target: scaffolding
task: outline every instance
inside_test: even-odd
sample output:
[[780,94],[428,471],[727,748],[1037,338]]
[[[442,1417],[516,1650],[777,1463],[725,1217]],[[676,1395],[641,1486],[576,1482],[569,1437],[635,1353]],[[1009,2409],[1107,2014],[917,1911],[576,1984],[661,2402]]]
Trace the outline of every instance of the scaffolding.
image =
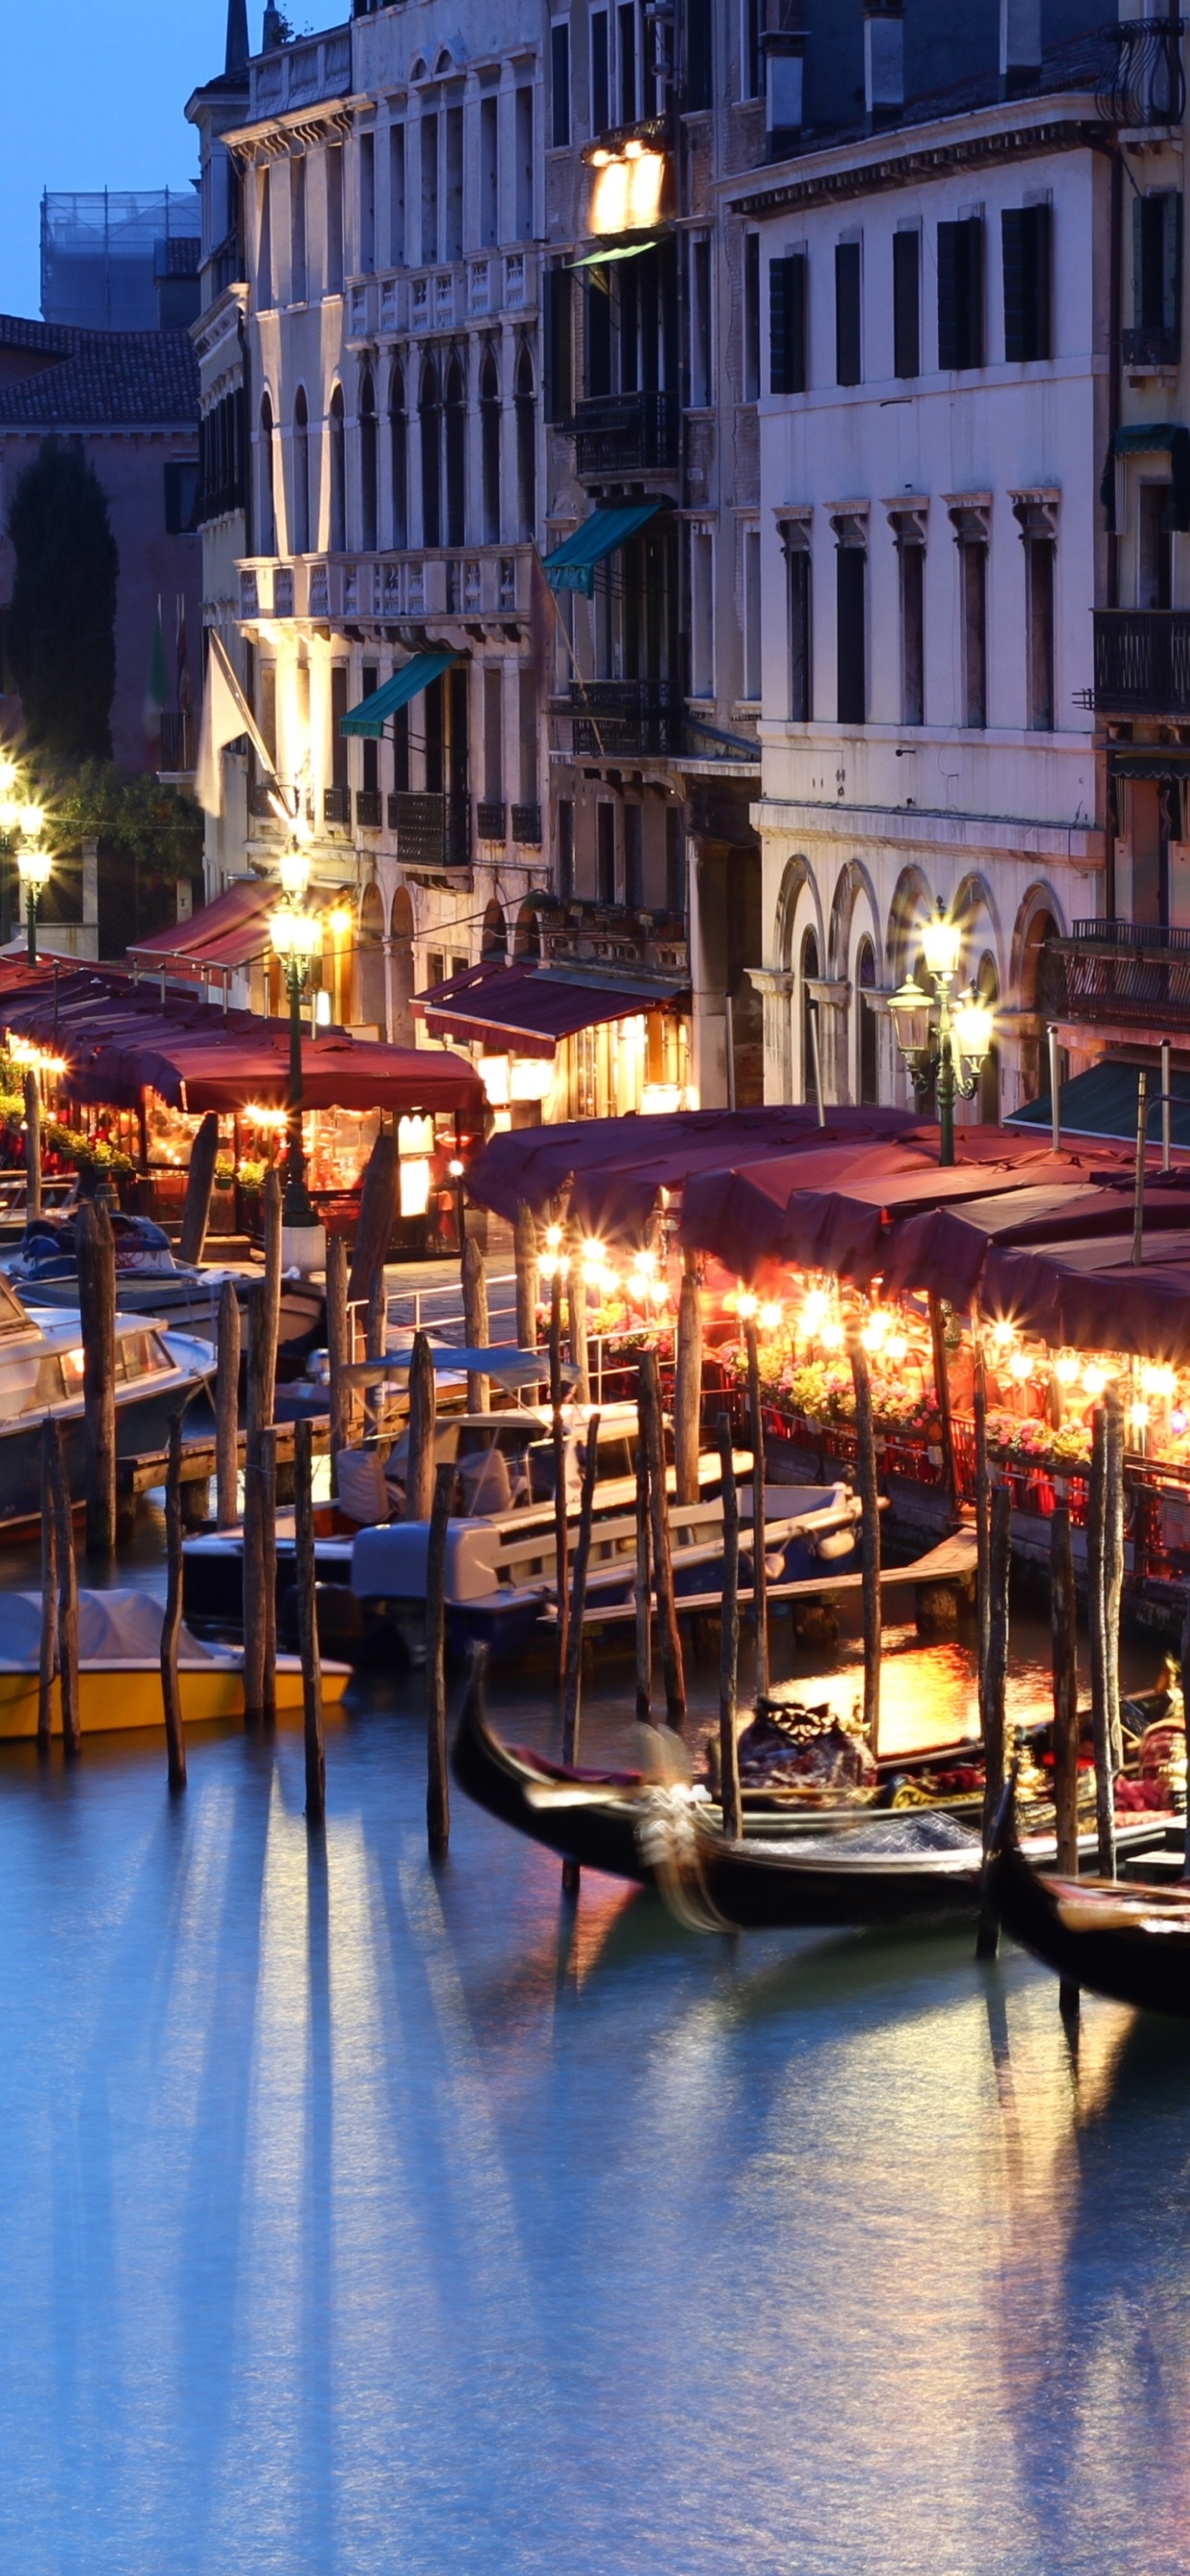
[[146,192],[44,192],[41,210],[41,312],[47,323],[94,329],[150,330],[172,321],[170,286],[198,276],[200,204],[195,188]]

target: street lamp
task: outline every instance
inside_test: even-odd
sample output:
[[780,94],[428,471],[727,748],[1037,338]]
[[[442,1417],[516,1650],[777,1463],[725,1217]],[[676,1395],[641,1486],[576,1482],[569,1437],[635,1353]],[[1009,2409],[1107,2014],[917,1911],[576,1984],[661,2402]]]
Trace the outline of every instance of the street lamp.
[[288,1138],[282,1220],[287,1228],[313,1228],[318,1222],[305,1182],[302,1131],[303,1090],[301,1050],[301,1003],[313,958],[321,945],[321,925],[318,917],[303,910],[293,899],[270,916],[269,927],[273,949],[284,969],[290,1008],[290,1058],[287,1108]]
[[44,822],[44,811],[34,803],[18,808],[18,825],[23,845],[18,849],[17,862],[18,876],[25,895],[29,963],[35,964],[37,956],[36,935],[37,905],[51,875],[52,861],[50,853],[39,845]]
[[935,989],[931,996],[911,977],[889,998],[897,1039],[919,1101],[924,1100],[936,1075],[941,1166],[954,1165],[954,1104],[956,1096],[965,1100],[974,1096],[983,1062],[993,1039],[993,1012],[981,999],[973,983],[957,1000],[952,990],[958,969],[963,934],[939,900],[936,913],[929,919],[922,934],[922,957]]

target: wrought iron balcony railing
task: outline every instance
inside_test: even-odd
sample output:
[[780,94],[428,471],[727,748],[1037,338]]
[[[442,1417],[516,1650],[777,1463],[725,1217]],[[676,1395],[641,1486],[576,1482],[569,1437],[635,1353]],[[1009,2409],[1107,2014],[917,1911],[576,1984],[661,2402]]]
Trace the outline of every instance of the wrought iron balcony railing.
[[501,800],[480,800],[477,805],[476,826],[478,840],[485,842],[503,842],[505,838],[506,806]]
[[540,847],[542,843],[542,824],[541,809],[538,804],[514,803],[512,807],[512,835],[515,843],[528,847]]
[[1186,89],[1181,57],[1181,39],[1187,22],[1181,18],[1157,16],[1135,19],[1103,29],[1105,41],[1115,49],[1115,65],[1098,90],[1097,102],[1101,116],[1110,123],[1128,128],[1180,125],[1186,109]]
[[1151,325],[1125,328],[1122,332],[1122,355],[1124,366],[1138,370],[1178,366],[1180,358],[1180,330],[1177,326]]
[[576,472],[581,480],[600,481],[631,473],[672,470],[677,467],[679,444],[679,411],[675,393],[655,389],[582,399],[577,405],[572,426],[576,443]]
[[163,711],[160,717],[160,772],[173,775],[190,775],[194,769],[197,729],[193,718],[189,712]]
[[332,786],[324,789],[323,807],[325,825],[348,827],[351,821],[351,791],[348,787]]
[[1084,1022],[1104,1028],[1127,1028],[1154,1038],[1164,1032],[1190,1033],[1190,930],[1104,920],[1074,923],[1071,938],[1046,942],[1040,956],[1037,1009],[1042,1016],[1058,1021]]
[[433,871],[471,865],[470,797],[463,793],[392,791],[388,797],[388,825],[397,837],[397,859],[403,866]]
[[569,695],[572,714],[572,748],[577,757],[665,757],[678,754],[682,748],[683,712],[679,683],[669,680],[629,679],[591,681],[573,684]]
[[1114,609],[1094,611],[1094,708],[1101,713],[1125,715],[1190,716],[1190,611]]

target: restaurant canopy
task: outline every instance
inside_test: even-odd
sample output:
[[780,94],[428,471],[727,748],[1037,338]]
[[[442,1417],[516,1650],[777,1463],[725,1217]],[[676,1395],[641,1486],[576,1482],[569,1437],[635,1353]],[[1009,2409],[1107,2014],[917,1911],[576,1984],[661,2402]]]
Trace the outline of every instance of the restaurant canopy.
[[433,1034],[483,1046],[487,1050],[551,1060],[560,1041],[582,1030],[656,1009],[689,1007],[690,993],[660,976],[626,976],[575,966],[562,970],[525,960],[509,965],[473,965],[414,998],[413,1007]]
[[911,1114],[895,1110],[830,1108],[827,1127],[820,1129],[814,1108],[798,1104],[729,1111],[722,1109],[632,1115],[515,1130],[494,1137],[467,1180],[470,1194],[478,1203],[513,1222],[521,1201],[541,1216],[570,1180],[569,1212],[592,1233],[638,1239],[661,1191],[688,1191],[692,1176],[702,1171],[723,1172],[745,1162],[848,1142],[854,1145],[915,1128]]
[[1170,1231],[1145,1240],[1141,1265],[1132,1264],[1130,1238],[1062,1245],[1040,1249],[993,1247],[987,1258],[980,1300],[986,1313],[1058,1347],[1124,1353],[1178,1366],[1190,1365],[1190,1233]]
[[175,922],[135,943],[127,951],[131,966],[203,981],[210,975],[238,970],[260,957],[270,948],[269,918],[279,902],[276,880],[239,879],[186,922]]
[[[970,1306],[979,1289],[992,1243],[1023,1245],[1053,1244],[1080,1235],[1099,1238],[1132,1233],[1132,1174],[1120,1157],[1100,1168],[1049,1181],[1035,1179],[1031,1167],[1027,1186],[963,1204],[910,1216],[895,1228],[882,1277],[887,1294],[913,1291],[942,1295],[960,1311]],[[1146,1226],[1160,1230],[1190,1223],[1190,1192],[1157,1190],[1150,1186],[1146,1204]]]
[[750,1275],[765,1261],[790,1261],[806,1268],[826,1269],[865,1285],[883,1268],[888,1227],[896,1210],[932,1206],[987,1191],[997,1186],[1016,1187],[1018,1170],[1048,1156],[1036,1141],[1007,1135],[1003,1129],[966,1129],[957,1139],[958,1164],[947,1170],[937,1164],[937,1129],[908,1129],[899,1140],[862,1150],[857,1143],[839,1152],[834,1162],[804,1154],[708,1173],[690,1182],[683,1201],[682,1241],[715,1254],[741,1276]]
[[[57,990],[3,1004],[8,1028],[67,1060],[64,1087],[74,1099],[96,1105],[133,1107],[150,1088],[169,1105],[188,1113],[238,1113],[253,1103],[283,1105],[288,1097],[289,1023],[173,995],[164,1006],[153,992],[119,977],[80,970],[60,980]],[[449,1054],[358,1040],[333,1027],[301,1038],[303,1097],[306,1108],[379,1109],[400,1115],[435,1112],[478,1116],[482,1107],[482,1089],[470,1064]]]

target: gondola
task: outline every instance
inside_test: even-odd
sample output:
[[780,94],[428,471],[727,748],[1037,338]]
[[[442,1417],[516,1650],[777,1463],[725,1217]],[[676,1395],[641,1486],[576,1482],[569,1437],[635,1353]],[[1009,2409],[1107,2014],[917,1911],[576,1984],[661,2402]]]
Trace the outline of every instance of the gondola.
[[475,1663],[451,1753],[455,1781],[475,1802],[531,1839],[585,1866],[658,1888],[680,1918],[706,1929],[824,1927],[903,1923],[975,1915],[980,1901],[981,1847],[978,1837],[944,1812],[864,1814],[827,1835],[729,1841],[701,1816],[685,1788],[649,1781],[642,1772],[575,1771],[500,1741],[485,1718],[481,1667]]
[[1118,2002],[1190,2019],[1190,1883],[1171,1889],[1091,1878],[1072,1880],[1036,1871],[1013,1839],[1010,1796],[1006,1795],[988,1868],[988,1898],[1009,1935],[1070,1984]]

